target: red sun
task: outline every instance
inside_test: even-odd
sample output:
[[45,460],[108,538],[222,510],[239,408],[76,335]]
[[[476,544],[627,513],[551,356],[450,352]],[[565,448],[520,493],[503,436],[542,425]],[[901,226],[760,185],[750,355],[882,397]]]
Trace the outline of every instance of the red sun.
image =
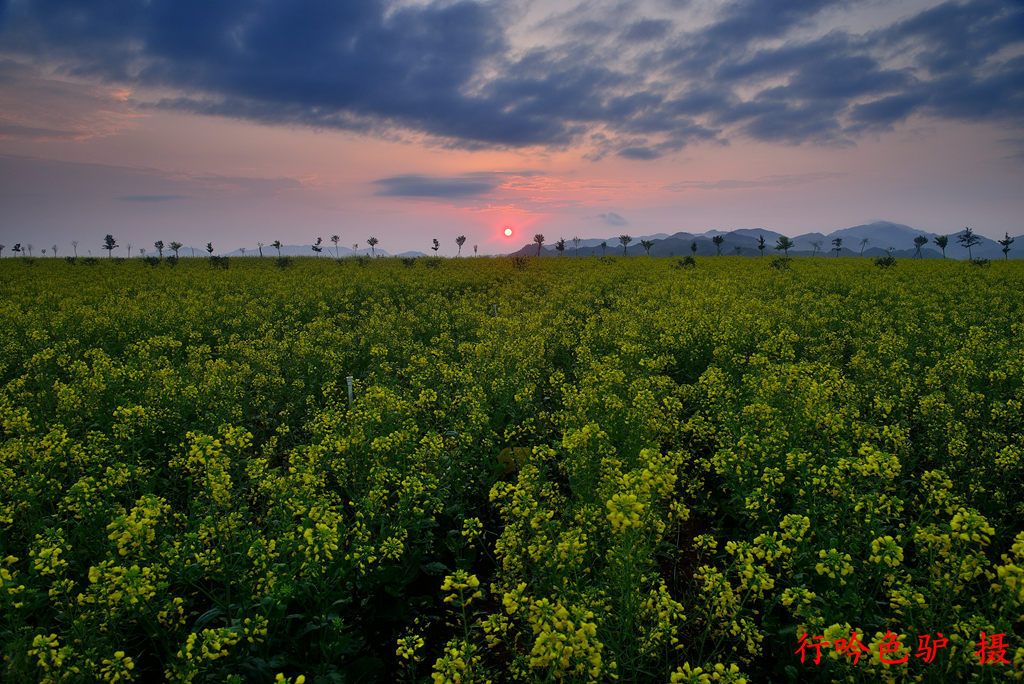
[[508,237],[512,236],[513,231],[511,227],[510,226],[506,226],[503,231],[505,236]]

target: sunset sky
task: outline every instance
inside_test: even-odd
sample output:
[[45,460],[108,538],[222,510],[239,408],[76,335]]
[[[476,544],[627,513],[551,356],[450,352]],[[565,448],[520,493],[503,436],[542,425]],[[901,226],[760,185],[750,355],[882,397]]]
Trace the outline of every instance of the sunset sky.
[[604,2],[284,0],[242,3],[219,0],[0,0],[0,244],[28,243],[69,253],[72,239],[99,254],[104,233],[149,249],[157,238],[227,251],[275,240],[298,245],[337,233],[346,247],[375,235],[389,253],[428,249],[435,236],[450,255],[461,233],[483,253],[512,252],[540,232],[555,240],[761,227],[792,235],[887,220],[938,233],[954,233],[968,224],[987,237],[1024,234],[1024,4],[1017,2],[918,2],[794,0]]

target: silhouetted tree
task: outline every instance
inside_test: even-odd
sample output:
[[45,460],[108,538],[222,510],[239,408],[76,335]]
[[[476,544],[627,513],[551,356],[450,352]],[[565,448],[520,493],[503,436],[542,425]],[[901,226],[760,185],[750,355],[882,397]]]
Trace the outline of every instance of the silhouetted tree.
[[478,245],[476,244],[473,245],[474,256],[477,256],[478,250]]
[[323,241],[322,237],[318,236],[315,242],[312,246],[312,250],[319,256],[323,249],[320,245],[321,245]]
[[439,249],[440,245],[438,239],[434,238],[432,242],[433,243],[431,249],[435,251],[435,255]]
[[30,257],[32,256],[33,244],[31,243],[27,243],[27,245],[26,245],[28,253]]
[[692,252],[694,256],[698,250],[697,240],[693,240],[695,241],[692,241],[690,246],[691,252]]
[[164,247],[164,243],[161,239],[154,242],[154,247],[158,250],[158,254],[160,258],[162,258],[162,254]]
[[922,258],[921,250],[922,246],[928,243],[928,238],[923,235],[919,235],[914,238],[913,242],[915,246],[915,256],[918,258]]
[[23,251],[22,248],[21,243],[15,243],[12,248],[13,253],[21,255]]
[[628,235],[620,235],[619,240],[623,247],[623,255],[626,256],[627,254],[627,248],[628,244],[632,241],[632,237]]
[[778,239],[774,249],[778,251],[784,251],[785,255],[788,256],[788,249],[792,248],[794,244],[792,240],[786,236],[780,236]]
[[565,238],[560,238],[555,244],[555,248],[558,252],[560,257],[562,256],[565,248]]
[[246,248],[244,247],[240,247],[239,250],[242,256],[244,257],[246,252]]
[[763,235],[759,235],[758,245],[758,249],[761,257],[763,257],[763,253],[766,246],[765,240]]
[[972,252],[972,247],[981,242],[981,238],[969,227],[965,227],[965,229],[957,238],[959,243],[964,247],[968,249],[969,255],[969,259],[973,259]]
[[0,244],[0,257],[2,257],[2,252],[6,245]]
[[79,241],[75,240],[71,242],[73,243],[72,244],[75,258],[77,258],[77,250],[78,242]]
[[942,253],[942,258],[945,259],[945,250],[948,244],[948,236],[944,235],[941,235],[934,238],[933,242],[939,247]]
[[600,246],[602,250],[602,257],[604,257],[607,246],[607,242],[603,240]]
[[338,245],[340,241],[340,236],[336,234],[330,237],[331,242],[335,245],[336,258],[340,258],[339,257]]
[[179,255],[179,251],[183,245],[177,241],[172,241],[170,244],[170,248],[175,254],[175,258],[177,259]]
[[834,253],[835,251],[835,257],[839,256],[843,239],[838,237],[832,240],[833,248]]
[[43,257],[45,257],[46,253],[46,248],[42,248],[41,252]]
[[821,241],[811,241],[812,248],[812,257],[816,256],[816,252],[820,249],[822,245]]
[[582,239],[577,236],[572,237],[572,241],[574,245],[575,253],[574,255],[578,257],[578,251],[581,240]]
[[375,246],[380,242],[377,238],[372,236],[367,239],[367,243],[371,248],[371,256],[375,257]]
[[1004,239],[996,241],[1001,245],[1004,256],[1004,260],[1008,258],[1008,253],[1010,250],[1010,246],[1016,239],[1011,237],[1006,233],[1004,231]]
[[543,234],[538,233],[534,236],[533,240],[537,245],[537,256],[539,257],[541,253],[542,246],[544,242],[545,238]]
[[465,243],[467,239],[465,235],[461,235],[456,238],[456,242],[458,247],[458,251],[457,256],[461,256],[461,248]]
[[650,248],[654,246],[654,241],[645,239],[641,239],[640,244],[645,250],[647,256],[650,257]]
[[56,258],[57,256],[57,246],[56,244],[51,246],[53,257]]
[[106,234],[104,240],[103,248],[108,251],[108,258],[110,258],[112,254],[112,250],[118,246],[115,239],[111,234]]
[[716,235],[712,237],[712,241],[716,248],[716,255],[719,256],[721,255],[721,246],[724,242],[724,236],[720,235]]
[[281,257],[281,250],[282,244],[280,240],[276,240],[271,243],[271,246],[275,248],[277,250],[279,258]]
[[206,246],[206,251],[212,256],[214,249],[212,243],[213,242],[208,242]]
[[863,257],[863,252],[866,245],[868,244],[869,240],[868,238],[863,238],[860,243],[860,251],[859,256]]

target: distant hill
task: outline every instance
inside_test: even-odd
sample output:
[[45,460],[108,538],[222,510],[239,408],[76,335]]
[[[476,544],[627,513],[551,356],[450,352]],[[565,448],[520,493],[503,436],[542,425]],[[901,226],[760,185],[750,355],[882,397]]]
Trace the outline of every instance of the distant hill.
[[[839,256],[879,257],[889,255],[899,258],[910,258],[915,256],[914,238],[921,234],[929,239],[921,250],[921,258],[942,258],[942,251],[933,243],[938,234],[915,229],[907,225],[884,221],[878,221],[829,232],[812,232],[792,237],[795,246],[788,251],[790,256],[835,255],[833,240],[841,239]],[[738,229],[729,231],[711,230],[698,234],[682,232],[662,237],[634,238],[626,250],[627,255],[643,255],[645,251],[640,243],[640,239],[653,239],[654,243],[650,251],[651,256],[682,256],[686,255],[711,256],[719,252],[711,238],[721,235],[724,239],[720,247],[721,255],[759,256],[759,236],[765,238],[765,255],[776,253],[775,246],[782,233],[764,229]],[[623,255],[623,248],[616,237],[602,239],[589,238],[581,241],[579,256],[602,256],[602,250],[599,246],[602,241],[607,242],[606,255]],[[980,241],[970,250],[974,258],[1003,259],[1001,247],[995,240],[979,235]],[[968,255],[967,249],[961,246],[957,239],[960,231],[947,234],[949,239],[945,252],[947,258],[965,259]],[[1024,258],[1024,236],[1015,239],[1009,254],[1010,258]],[[537,255],[537,244],[528,243],[511,255]],[[545,243],[541,252],[542,256],[558,256],[552,244]],[[571,242],[567,241],[564,256],[575,256],[575,250]]]

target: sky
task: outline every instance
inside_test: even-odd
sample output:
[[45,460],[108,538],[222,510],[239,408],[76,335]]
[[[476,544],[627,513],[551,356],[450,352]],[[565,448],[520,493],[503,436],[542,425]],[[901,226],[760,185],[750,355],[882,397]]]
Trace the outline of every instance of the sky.
[[335,235],[349,248],[374,236],[385,251],[428,251],[433,237],[452,255],[461,234],[483,254],[512,252],[541,232],[550,241],[760,227],[793,236],[885,220],[944,235],[970,226],[986,237],[1024,234],[1024,4],[1018,1],[922,2],[799,0],[480,1],[466,0],[264,0],[247,4],[222,0],[0,0],[0,244],[22,244],[100,254],[104,235],[151,250],[155,240],[214,245],[219,253],[264,243],[306,244]]

